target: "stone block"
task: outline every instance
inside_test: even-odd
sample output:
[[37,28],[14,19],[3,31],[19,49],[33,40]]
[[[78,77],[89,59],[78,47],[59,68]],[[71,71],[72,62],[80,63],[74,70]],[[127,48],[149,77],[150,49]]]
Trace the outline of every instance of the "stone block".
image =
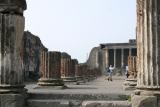
[[132,98],[132,107],[157,107],[158,103],[157,101],[157,97],[155,96],[142,96],[134,95]]
[[69,101],[63,100],[53,100],[49,99],[47,100],[28,100],[28,101],[27,105],[28,103],[28,107],[70,107],[69,104],[70,106]]
[[25,96],[22,94],[0,94],[0,107],[24,107],[25,103]]
[[82,107],[131,107],[131,103],[127,101],[85,101],[82,103]]

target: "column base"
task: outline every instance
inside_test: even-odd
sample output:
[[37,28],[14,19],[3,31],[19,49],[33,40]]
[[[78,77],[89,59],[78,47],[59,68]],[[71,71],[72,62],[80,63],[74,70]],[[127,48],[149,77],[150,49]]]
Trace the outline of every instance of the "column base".
[[132,107],[160,107],[160,91],[158,90],[135,90],[135,92],[133,96],[132,97]]
[[26,86],[24,85],[0,85],[0,94],[11,93],[26,93],[27,89],[23,88]]
[[64,86],[64,83],[62,79],[45,79],[41,78],[41,80],[40,78],[37,84],[40,86]]
[[76,77],[77,85],[85,83],[85,81],[84,77],[80,76],[78,76]]
[[126,79],[126,80],[123,84],[123,90],[135,90],[137,85],[137,80],[135,79]]
[[76,83],[77,82],[75,77],[62,77],[62,78],[65,83]]
[[77,85],[79,85],[85,83],[84,77],[80,76],[78,76],[76,77]]

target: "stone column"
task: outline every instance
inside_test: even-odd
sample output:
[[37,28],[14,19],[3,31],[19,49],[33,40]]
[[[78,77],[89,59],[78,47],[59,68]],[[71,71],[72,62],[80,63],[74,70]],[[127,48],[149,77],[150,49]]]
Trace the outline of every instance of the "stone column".
[[89,81],[90,79],[90,74],[89,76],[90,71],[90,67],[89,69],[88,66],[84,63],[83,62],[82,67],[83,76],[85,80],[85,81]]
[[124,65],[124,49],[121,49],[121,66],[123,69]]
[[[100,71],[104,74],[106,74],[106,67],[109,67],[109,53],[107,48],[104,48],[102,52],[103,52],[103,58],[102,56],[103,64],[103,69]],[[98,68],[98,67],[97,66],[97,68]]]
[[75,77],[73,73],[72,75],[72,67],[71,69],[72,65],[72,61],[71,58],[62,58],[61,61],[61,77],[65,83],[67,83],[74,82],[72,83],[76,82],[76,78]]
[[82,68],[82,64],[78,64],[77,66],[76,64],[76,68],[75,71],[76,69],[75,75],[78,86],[81,82],[82,83],[86,82],[84,80]]
[[159,99],[160,95],[160,70],[160,1],[158,0],[137,0],[137,43],[138,63],[138,75],[137,90],[135,94],[132,99],[132,106],[135,107],[160,107],[160,103]]
[[75,73],[76,69],[75,71],[76,68],[76,65],[78,65],[78,60],[76,59],[72,59],[71,62],[71,77],[72,77],[75,82],[76,80]]
[[26,90],[24,89],[23,76],[24,78],[23,63],[22,44],[24,29],[25,18],[23,16],[23,12],[26,8],[26,4],[25,0],[20,0],[22,1],[17,0],[11,1],[12,0],[7,1],[5,0],[1,0],[0,3],[0,50],[0,106],[7,107],[24,107],[25,98],[25,94]]
[[123,89],[126,90],[135,90],[136,89],[137,81],[137,57],[135,56],[128,56],[128,73],[129,75],[127,79],[126,77],[126,81],[124,83]]
[[129,56],[132,56],[132,48],[129,48]]
[[116,69],[116,49],[114,49],[114,65],[113,65]]
[[45,49],[41,54],[41,66],[40,68],[42,73],[42,77],[39,80],[38,85],[43,86],[64,86],[64,84],[61,78],[60,67],[61,69],[61,54],[62,53],[53,51],[47,52]]

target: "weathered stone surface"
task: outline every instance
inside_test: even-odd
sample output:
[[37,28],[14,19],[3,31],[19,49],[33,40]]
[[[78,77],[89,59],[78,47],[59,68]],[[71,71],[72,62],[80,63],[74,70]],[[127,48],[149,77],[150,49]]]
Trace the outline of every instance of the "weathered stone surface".
[[5,14],[1,14],[0,12],[0,50],[0,71],[0,92],[7,92],[18,91],[18,92],[23,90],[24,85],[23,84],[23,59],[22,44],[22,40],[24,29],[24,17],[16,15]]
[[0,3],[0,106],[7,107],[24,107],[25,103],[25,94],[26,90],[24,89],[23,78],[23,56],[22,41],[24,30],[24,25],[25,21],[23,15],[23,10],[27,9],[26,8],[26,4],[25,0],[17,1],[19,0],[1,0]]
[[159,107],[157,105],[157,101],[158,101],[156,96],[140,96],[134,95],[132,99],[132,107]]
[[89,67],[90,66],[91,69],[98,68],[99,66],[99,57],[100,47],[94,47],[91,51],[88,59],[86,63]]
[[24,31],[23,42],[23,58],[24,70],[25,76],[24,74],[25,80],[26,81],[33,80],[37,80],[39,78],[40,70],[39,71],[40,65],[40,55],[41,51],[45,49],[47,50],[43,45],[39,37],[38,37],[34,35],[28,31],[26,31],[25,33]]
[[78,84],[86,82],[85,81],[83,76],[82,65],[83,64],[79,64],[74,67],[76,67],[75,70],[75,75],[77,83]]
[[127,101],[85,101],[82,103],[82,107],[131,107],[131,103]]
[[138,89],[136,93],[138,95],[133,96],[132,101],[132,106],[135,107],[156,107],[158,106],[157,97],[160,96],[160,94],[152,94],[154,93],[158,90],[160,90],[160,77],[159,73],[160,63],[159,58],[160,50],[159,52],[160,40],[159,42],[160,36],[160,22],[159,18],[160,8],[160,1],[158,0],[137,0],[137,54],[138,72],[137,89]]
[[138,88],[145,89],[160,89],[160,77],[159,72],[160,64],[159,59],[160,61],[159,52],[160,54],[159,48],[160,40],[159,42],[160,36],[159,37],[160,32],[159,28],[160,24],[159,16],[160,8],[160,4],[159,0],[138,0],[137,3],[137,46],[138,60],[137,58],[138,64],[138,80],[137,85],[138,83]]
[[75,77],[76,65],[78,65],[78,60],[76,59],[72,59],[71,62],[71,76],[74,77]]
[[75,64],[77,61],[75,63],[73,59],[72,61],[70,55],[66,54],[68,53],[62,53],[61,56],[61,77],[63,80],[63,81],[68,83],[71,82],[76,82],[75,73],[75,67],[74,69],[75,65]]
[[71,59],[71,57],[68,53],[64,52],[63,53],[62,51],[61,56],[62,59],[67,58]]
[[128,59],[128,71],[129,77],[127,78],[132,79],[137,79],[137,57],[135,56],[129,56]]
[[129,56],[128,59],[128,75],[129,75],[125,82],[124,81],[123,88],[125,90],[135,90],[137,85],[137,57],[135,56]]
[[43,64],[40,64],[44,67],[41,67],[42,76],[39,80],[38,85],[43,86],[63,86],[64,84],[61,78],[61,72],[60,74],[61,66],[61,54],[62,53],[53,51],[51,52],[45,52],[44,50],[44,54],[42,51],[41,60],[42,60],[41,63]]
[[24,98],[25,95],[21,94],[0,94],[0,107],[24,107],[25,103],[24,104],[25,100],[25,96]]
[[22,14],[23,14],[23,11],[26,10],[27,6],[26,4],[26,0],[1,0],[0,3],[0,12],[7,13]]

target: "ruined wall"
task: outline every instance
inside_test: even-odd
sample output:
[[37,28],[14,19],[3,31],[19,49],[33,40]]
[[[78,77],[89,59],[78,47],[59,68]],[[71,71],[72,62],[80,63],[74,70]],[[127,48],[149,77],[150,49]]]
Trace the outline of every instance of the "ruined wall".
[[29,80],[29,79],[33,80],[37,80],[39,77],[39,71],[40,59],[40,55],[41,49],[45,48],[42,43],[39,37],[38,37],[27,31],[25,33],[24,31],[23,42],[23,60],[24,68],[25,76],[25,80]]
[[95,69],[93,68],[98,68],[99,66],[99,59],[100,55],[99,57],[100,48],[98,47],[94,47],[91,51],[89,55],[89,57],[87,61],[87,64],[89,67]]
[[100,47],[94,47],[91,51],[88,59],[86,63],[90,69],[99,69],[99,70],[101,73],[104,72],[105,66],[105,62],[104,58],[105,60],[104,55],[105,55],[103,50],[100,49]]

